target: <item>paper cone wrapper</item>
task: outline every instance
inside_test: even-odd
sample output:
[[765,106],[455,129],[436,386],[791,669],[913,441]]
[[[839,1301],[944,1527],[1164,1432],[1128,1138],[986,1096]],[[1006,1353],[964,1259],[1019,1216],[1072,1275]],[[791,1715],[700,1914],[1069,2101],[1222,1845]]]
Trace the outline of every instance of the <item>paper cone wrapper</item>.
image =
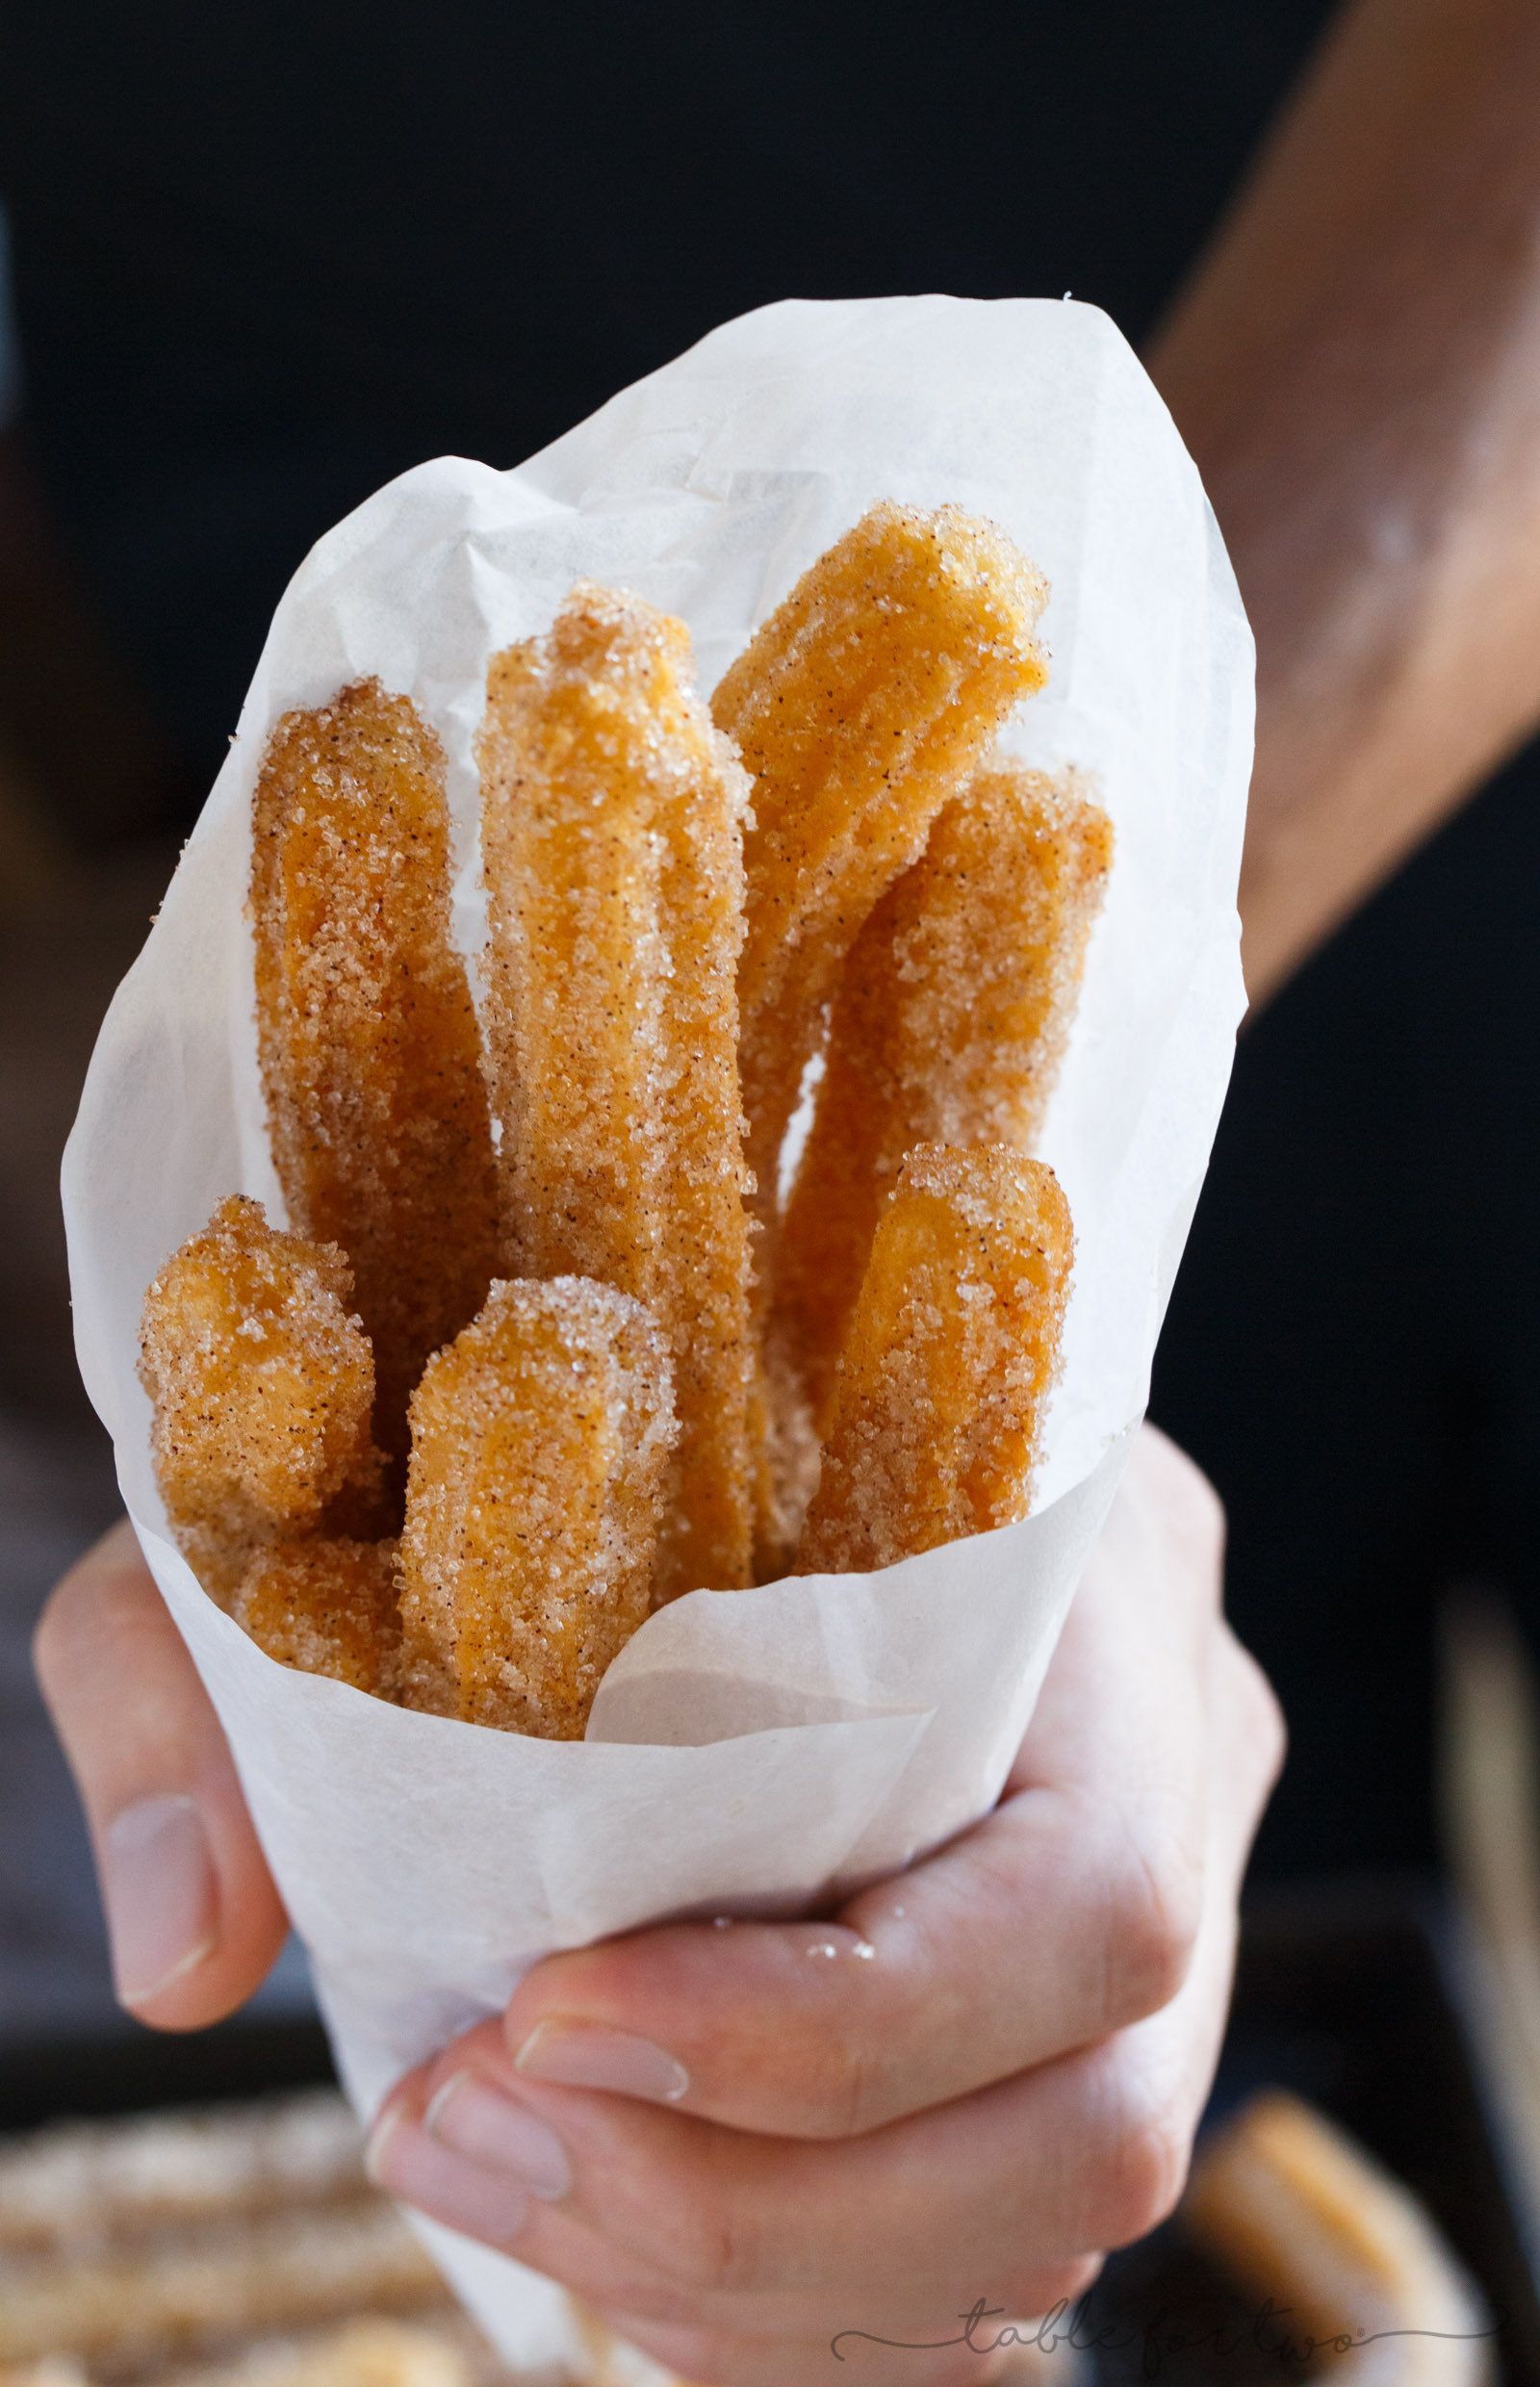
[[[1153,1346],[1208,1158],[1243,1005],[1235,899],[1252,732],[1252,642],[1198,475],[1133,353],[1105,315],[1072,303],[921,298],[772,306],[723,327],[515,472],[440,458],[392,482],[319,543],[281,600],[230,751],[147,941],[103,1024],[64,1169],[78,1354],[148,1561],[218,1708],[271,1869],[305,1944],[344,2080],[365,2118],[402,2071],[501,2005],[539,1957],[662,1917],[797,1913],[908,1863],[986,1813],[998,1795],[1145,1401]],[[1033,763],[1089,770],[1116,825],[1116,860],[1069,1048],[1040,1147],[1068,1195],[1078,1246],[1062,1371],[1029,1520],[869,1576],[805,1578],[740,1593],[694,1592],[649,1620],[608,1672],[583,1743],[548,1743],[401,1709],[271,1662],[202,1592],[168,1538],[149,1458],[149,1406],[136,1377],[140,1304],[153,1273],[228,1193],[244,1191],[286,1219],[270,1161],[257,1062],[246,890],[253,782],[272,724],[368,673],[413,699],[445,742],[455,839],[455,937],[473,964],[483,941],[473,754],[490,654],[545,629],[579,576],[632,589],[689,624],[703,693],[814,557],[884,497],[929,508],[949,500],[998,522],[1049,578],[1050,684],[1014,719],[1005,742]],[[434,2228],[433,2249],[500,2349],[517,2363],[578,2356],[560,2294],[517,2265]]]

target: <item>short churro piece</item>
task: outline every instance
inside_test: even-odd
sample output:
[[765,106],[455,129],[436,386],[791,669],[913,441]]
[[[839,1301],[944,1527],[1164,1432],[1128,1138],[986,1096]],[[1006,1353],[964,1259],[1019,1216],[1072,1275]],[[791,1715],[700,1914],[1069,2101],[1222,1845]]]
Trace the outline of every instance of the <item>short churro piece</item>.
[[223,1602],[233,1593],[255,1548],[318,1527],[333,1502],[364,1515],[378,1502],[382,1459],[369,1438],[374,1385],[370,1345],[357,1319],[348,1315],[351,1276],[341,1250],[270,1229],[258,1203],[238,1194],[219,1204],[207,1227],[167,1261],[147,1291],[142,1311],[140,1374],[154,1405],[152,1450],[158,1483],[177,1540],[207,1589]]
[[1288,2092],[1264,2089],[1200,2146],[1180,2210],[1182,2232],[1276,2320],[1274,2343],[1282,2359],[1355,2387],[1479,2387],[1495,2375],[1493,2317],[1422,2204],[1345,2132]]
[[1072,1255],[1068,1208],[1051,1169],[1004,1147],[925,1145],[911,1154],[881,1218],[836,1378],[834,1407],[821,1476],[796,1559],[798,1573],[865,1571],[1025,1516],[1043,1405],[1055,1374]]
[[399,1670],[400,1628],[398,1589],[398,1545],[393,1540],[374,1542],[320,1537],[278,1544],[256,1553],[232,1604],[231,1615],[269,1656],[284,1665],[343,1681],[363,1691],[388,1699],[396,1696]]
[[732,1588],[749,1580],[748,1250],[737,1077],[736,963],[742,930],[741,816],[748,793],[746,777],[690,688],[687,630],[636,598],[579,582],[548,633],[494,659],[478,753],[483,778],[483,854],[489,902],[489,1038],[510,1268],[525,1278],[578,1273],[641,1299],[661,1327],[673,1364],[680,1439],[654,1600],[698,1587]]
[[1047,665],[1032,634],[1048,594],[1042,578],[997,527],[949,505],[928,514],[886,501],[875,507],[809,569],[724,676],[711,704],[717,725],[734,738],[754,780],[754,827],[745,837],[747,929],[739,970],[740,1047],[749,1166],[757,1180],[760,1217],[771,1217],[780,1144],[846,952],[883,890],[920,852],[935,814],[977,762],[1017,700],[1043,684]]
[[443,750],[411,703],[370,679],[344,688],[327,706],[286,714],[268,745],[256,789],[250,907],[255,932],[258,1032],[275,1165],[294,1224],[342,1245],[353,1268],[356,1300],[376,1355],[376,1437],[395,1456],[405,1456],[407,1399],[428,1354],[464,1325],[482,1302],[496,1259],[496,1185],[478,1040],[464,966],[449,941],[449,832]]
[[834,1004],[814,1116],[779,1237],[775,1327],[800,1371],[818,1424],[827,1425],[837,1359],[861,1283],[881,1205],[908,1153],[922,1142],[961,1146],[988,1142],[1031,1151],[1064,1054],[1090,937],[1112,860],[1112,825],[1068,772],[1054,780],[1007,760],[986,765],[936,818],[924,854],[888,888],[847,956]]
[[608,1287],[567,1275],[541,1282],[495,1282],[480,1317],[430,1363],[411,1405],[413,1440],[402,1552],[403,1694],[408,1704],[543,1737],[580,1738],[596,1687],[609,1662],[648,1611],[654,1553],[663,1517],[666,1466],[675,1439],[667,1342],[641,1304]]

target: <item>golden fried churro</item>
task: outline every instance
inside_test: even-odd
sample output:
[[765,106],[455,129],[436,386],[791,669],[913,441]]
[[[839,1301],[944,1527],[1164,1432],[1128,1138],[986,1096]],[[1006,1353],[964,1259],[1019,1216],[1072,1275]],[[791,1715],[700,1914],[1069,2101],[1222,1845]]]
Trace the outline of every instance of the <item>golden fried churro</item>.
[[545,1737],[580,1738],[599,1679],[648,1610],[654,1557],[663,1516],[666,1467],[675,1437],[667,1341],[640,1303],[610,1288],[570,1275],[543,1281],[495,1282],[481,1316],[430,1363],[411,1405],[413,1440],[402,1552],[403,1678],[406,1703]]
[[387,1700],[396,1696],[399,1670],[398,1546],[395,1540],[370,1542],[319,1536],[273,1545],[255,1553],[232,1604],[231,1615],[269,1656],[287,1666],[331,1677]]
[[925,1144],[910,1155],[881,1218],[839,1368],[824,1464],[796,1559],[797,1573],[869,1570],[1025,1515],[1040,1419],[1056,1368],[1073,1248],[1068,1208],[1050,1168],[999,1145],[962,1149]]
[[1044,683],[1047,665],[1032,634],[1048,594],[1042,578],[995,526],[947,505],[928,514],[886,501],[875,507],[810,568],[725,675],[712,701],[713,718],[736,742],[754,780],[754,826],[745,836],[746,935],[739,970],[740,1045],[748,1156],[762,1218],[772,1214],[779,1148],[844,956],[875,901],[922,848],[933,817],[978,760],[1016,701]]
[[340,1244],[350,1258],[359,1310],[374,1348],[377,1440],[397,1457],[405,1457],[407,1399],[429,1352],[452,1336],[479,1308],[496,1260],[496,1198],[493,1158],[475,1023],[463,964],[449,941],[449,836],[443,750],[411,703],[367,679],[343,689],[327,706],[286,714],[267,747],[255,796],[250,909],[255,930],[258,1035],[275,1165],[294,1225]]
[[[1493,2317],[1423,2204],[1344,2130],[1287,2091],[1264,2089],[1200,2147],[1180,2210],[1182,2232],[1250,2297],[1279,2316],[1279,2341],[1302,2370],[1310,2354],[1348,2387],[1483,2387],[1495,2377]],[[1329,2348],[1343,2358],[1322,2363]]]
[[680,1439],[654,1601],[699,1586],[730,1588],[749,1580],[748,1250],[737,1077],[735,971],[742,928],[741,819],[748,781],[688,685],[688,632],[636,598],[579,582],[546,637],[514,647],[493,660],[478,755],[483,778],[483,857],[489,902],[489,1050],[498,1116],[509,1266],[525,1278],[578,1273],[635,1296],[656,1319],[672,1359]]
[[1111,866],[1112,824],[1068,772],[1053,779],[1008,760],[986,764],[937,817],[924,852],[879,902],[848,955],[835,998],[813,1119],[777,1244],[776,1333],[800,1370],[819,1427],[827,1426],[836,1362],[860,1289],[882,1202],[909,1151],[924,1142],[961,1146],[988,1142],[1031,1151],[1066,1042],[1089,937]]
[[269,1228],[260,1204],[238,1194],[219,1204],[207,1227],[168,1259],[145,1294],[140,1374],[154,1405],[152,1450],[158,1482],[176,1539],[207,1589],[223,1601],[233,1592],[255,1547],[318,1527],[333,1502],[365,1517],[377,1504],[383,1460],[369,1437],[374,1384],[370,1346],[358,1321],[346,1312],[352,1281],[345,1255],[333,1245],[313,1243]]

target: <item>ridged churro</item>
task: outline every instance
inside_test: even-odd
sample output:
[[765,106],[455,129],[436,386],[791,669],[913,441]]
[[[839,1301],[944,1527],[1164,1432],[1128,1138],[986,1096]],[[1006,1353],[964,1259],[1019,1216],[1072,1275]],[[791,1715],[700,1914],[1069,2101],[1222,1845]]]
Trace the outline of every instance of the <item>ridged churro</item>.
[[923,1145],[910,1155],[880,1219],[838,1371],[822,1473],[797,1554],[797,1573],[866,1571],[1026,1515],[1042,1412],[1056,1370],[1073,1250],[1068,1207],[1050,1168],[1004,1147]]
[[580,1738],[599,1678],[648,1611],[654,1554],[663,1519],[666,1468],[675,1438],[667,1340],[640,1303],[607,1286],[564,1275],[542,1282],[495,1282],[481,1316],[430,1363],[411,1405],[413,1441],[402,1550],[403,1681],[406,1703],[548,1738]]
[[86,2387],[87,2380],[130,2387],[491,2387],[491,2364],[456,2362],[450,2349],[476,2344],[469,2323],[455,2316],[446,2285],[396,2209],[365,2178],[361,2129],[338,2092],[314,2090],[245,2104],[193,2108],[92,2122],[64,2121],[6,2142],[0,2151],[0,2378],[9,2387]]
[[256,1553],[230,1608],[235,1620],[274,1660],[300,1670],[332,1677],[378,1697],[395,1698],[399,1675],[398,1546],[394,1539],[367,1543],[348,1538],[320,1536],[280,1543]]
[[398,1459],[406,1454],[406,1401],[427,1356],[476,1313],[496,1263],[496,1187],[478,1035],[463,963],[449,942],[449,826],[442,748],[410,701],[368,679],[345,687],[326,706],[286,714],[268,744],[256,788],[250,906],[255,934],[259,1045],[275,1165],[293,1223],[302,1232],[340,1243],[351,1262],[357,1303],[375,1353],[377,1440]]
[[732,1588],[750,1579],[748,1249],[736,1058],[735,971],[742,932],[741,824],[748,780],[690,688],[686,629],[631,596],[578,583],[548,633],[494,659],[478,753],[483,781],[483,859],[489,900],[489,1055],[500,1142],[508,1268],[526,1278],[578,1273],[636,1297],[656,1319],[672,1360],[680,1436],[654,1602],[697,1587]]
[[1069,772],[1055,778],[1000,759],[984,766],[936,818],[923,855],[886,890],[851,949],[835,995],[814,1116],[778,1238],[774,1332],[801,1375],[818,1427],[828,1424],[835,1366],[857,1298],[882,1205],[908,1153],[923,1142],[961,1146],[989,1142],[1031,1152],[1067,1040],[1089,937],[1111,867],[1112,825]]
[[946,505],[929,514],[886,501],[873,508],[808,571],[726,673],[712,699],[713,719],[734,739],[754,780],[754,825],[745,837],[746,932],[739,970],[740,1046],[748,1158],[762,1217],[771,1215],[780,1144],[845,954],[885,887],[918,856],[935,814],[974,766],[1017,700],[1043,684],[1047,664],[1032,634],[1048,595],[1044,579],[996,526]]
[[347,1313],[352,1281],[346,1257],[334,1246],[270,1229],[259,1203],[237,1194],[219,1204],[208,1225],[167,1260],[144,1296],[140,1374],[153,1403],[152,1450],[158,1484],[176,1538],[206,1589],[222,1602],[230,1598],[257,1547],[320,1527],[327,1512],[340,1506],[350,1520],[378,1509],[383,1460],[370,1437],[374,1383],[370,1345],[357,1319]]

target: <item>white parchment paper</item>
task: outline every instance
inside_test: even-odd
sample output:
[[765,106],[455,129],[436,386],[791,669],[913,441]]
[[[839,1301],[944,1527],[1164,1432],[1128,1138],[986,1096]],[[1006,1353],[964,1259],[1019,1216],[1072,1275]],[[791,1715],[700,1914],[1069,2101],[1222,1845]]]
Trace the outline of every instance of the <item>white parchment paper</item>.
[[[1153,1346],[1206,1164],[1243,1003],[1235,900],[1252,729],[1252,645],[1213,516],[1165,407],[1109,319],[1075,303],[927,298],[775,305],[725,326],[512,474],[443,458],[392,482],[317,545],[281,601],[230,751],[146,944],[105,1020],[64,1165],[78,1355],[147,1557],[224,1722],[262,1840],[310,1958],[345,2080],[366,2116],[398,2073],[501,2003],[541,1954],[669,1914],[793,1912],[905,1863],[985,1813],[997,1796],[1145,1400]],[[1049,577],[1051,680],[1008,733],[1024,757],[1091,769],[1116,828],[1116,859],[1068,1054],[1040,1146],[1067,1192],[1078,1238],[1074,1289],[1033,1516],[873,1577],[812,1578],[736,1594],[698,1591],[648,1621],[607,1675],[583,1744],[548,1744],[401,1710],[273,1664],[205,1598],[167,1538],[148,1457],[148,1406],[135,1375],[139,1308],[151,1274],[230,1191],[257,1194],[281,1220],[257,1077],[250,939],[244,916],[253,777],[276,717],[368,672],[413,698],[446,741],[456,838],[456,937],[473,959],[482,941],[472,750],[490,654],[545,627],[578,576],[628,585],[689,622],[704,691],[813,557],[882,496],[929,507],[949,500],[997,520]],[[505,2354],[535,2362],[572,2349],[558,2295],[526,2271],[435,2228],[432,2246]]]

